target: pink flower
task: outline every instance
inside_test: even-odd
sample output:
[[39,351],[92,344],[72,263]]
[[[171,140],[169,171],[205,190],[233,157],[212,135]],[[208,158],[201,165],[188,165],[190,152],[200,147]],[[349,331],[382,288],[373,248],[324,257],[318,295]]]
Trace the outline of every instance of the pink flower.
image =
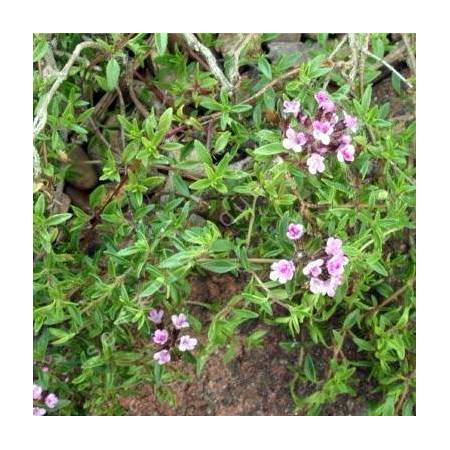
[[191,337],[187,335],[180,337],[180,342],[178,347],[180,351],[184,352],[185,351],[189,351],[193,350],[196,346],[198,342],[196,338],[191,338]]
[[337,238],[329,237],[327,241],[327,246],[326,244],[325,252],[329,255],[333,256],[343,254],[342,247],[342,242],[341,240]]
[[170,354],[168,350],[162,350],[160,351],[155,353],[153,357],[154,360],[158,362],[158,364],[162,365],[167,363],[170,362],[171,358]]
[[358,121],[356,117],[350,115],[346,115],[348,114],[344,112],[344,120],[345,124],[352,132],[356,132],[358,128]]
[[149,319],[156,324],[160,324],[164,315],[164,311],[162,310],[157,311],[156,309],[152,309],[149,313]]
[[349,135],[343,135],[341,138],[340,142],[343,144],[350,144],[352,140],[351,136]]
[[49,370],[48,366],[43,366],[41,370],[43,371],[41,372],[49,372]]
[[334,125],[339,121],[339,118],[337,114],[335,113],[333,113],[332,117],[331,117],[330,122],[333,126]]
[[326,112],[333,112],[335,109],[335,104],[330,100],[328,94],[324,91],[322,91],[315,94],[315,98],[318,104],[319,108],[323,109]]
[[164,345],[167,342],[169,335],[168,331],[164,329],[162,330],[158,330],[160,329],[156,330],[153,336],[153,342],[160,345]]
[[328,148],[324,146],[319,147],[316,151],[321,155],[325,155],[328,151]]
[[178,330],[189,327],[189,324],[186,317],[183,313],[181,313],[177,316],[178,315],[173,315],[171,316],[172,322],[175,328]]
[[47,396],[45,399],[45,404],[51,409],[55,408],[57,405],[59,401],[58,397],[55,394],[51,393],[47,395]]
[[342,276],[338,276],[334,277],[332,275],[332,277],[324,282],[324,293],[330,297],[334,297],[337,287],[341,285],[342,283]]
[[292,279],[294,275],[295,271],[295,267],[294,262],[282,259],[277,262],[274,262],[271,266],[270,279],[273,281],[279,280],[278,281],[283,284]]
[[338,147],[337,152],[337,158],[340,163],[345,162],[343,161],[351,162],[354,160],[354,156],[355,150],[354,146],[350,144],[342,144]]
[[293,116],[297,116],[300,110],[300,104],[298,101],[294,100],[290,101],[284,101],[283,106],[283,113],[287,114],[291,113],[295,115]]
[[302,147],[306,142],[306,136],[301,132],[298,133],[293,129],[290,126],[286,132],[286,137],[282,143],[284,148],[288,149],[288,150],[292,149],[293,151],[298,153],[302,151]]
[[304,233],[304,229],[303,225],[299,224],[297,224],[291,223],[293,224],[289,224],[287,233],[286,233],[288,238],[292,240],[296,240],[300,239],[303,235]]
[[314,138],[322,143],[322,144],[327,145],[330,143],[330,135],[333,133],[334,129],[330,122],[326,121],[322,122],[317,120],[313,122],[313,134]]
[[344,267],[348,262],[348,258],[343,254],[337,254],[328,260],[326,265],[328,273],[333,276],[338,276],[342,275],[344,271]]
[[33,407],[33,416],[42,416],[46,414],[46,410],[43,408],[37,407]]
[[39,400],[41,399],[42,391],[42,387],[38,385],[34,384],[33,385],[33,400]]
[[318,154],[318,153],[314,153],[308,158],[307,163],[309,172],[314,175],[318,172],[320,173],[324,172],[325,168],[324,161],[324,157]]
[[314,294],[324,294],[326,289],[324,281],[318,278],[311,278],[310,281],[309,285],[310,291]]
[[316,277],[320,275],[322,271],[321,267],[324,263],[324,259],[318,259],[308,263],[303,269],[303,274],[307,276]]

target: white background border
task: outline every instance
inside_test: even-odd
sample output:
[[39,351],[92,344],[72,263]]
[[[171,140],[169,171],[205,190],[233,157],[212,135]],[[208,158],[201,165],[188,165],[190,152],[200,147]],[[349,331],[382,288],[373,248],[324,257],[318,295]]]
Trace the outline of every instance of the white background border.
[[[169,0],[157,3],[153,1],[40,1],[31,2],[3,2],[1,16],[1,156],[1,202],[2,286],[6,286],[1,299],[0,323],[2,352],[1,364],[2,420],[2,448],[26,448],[37,447],[67,449],[120,448],[136,446],[174,448],[269,448],[331,448],[398,449],[429,444],[431,448],[443,448],[448,439],[449,398],[448,359],[449,301],[448,238],[449,151],[449,37],[448,14],[442,6],[445,2],[427,1],[418,10],[412,1],[274,1],[270,2]],[[418,417],[403,418],[345,417],[136,417],[34,418],[30,412],[32,321],[32,158],[31,154],[32,84],[31,57],[33,32],[124,32],[137,31],[160,32],[318,32],[417,32],[418,89],[417,100],[418,129],[417,133],[419,190],[418,195],[418,352]]]

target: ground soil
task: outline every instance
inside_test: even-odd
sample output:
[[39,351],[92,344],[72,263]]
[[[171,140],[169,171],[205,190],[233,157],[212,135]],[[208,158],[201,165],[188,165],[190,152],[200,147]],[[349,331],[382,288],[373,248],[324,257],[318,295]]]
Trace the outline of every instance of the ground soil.
[[[127,415],[192,415],[197,416],[274,415],[278,416],[293,415],[295,406],[289,391],[289,382],[292,380],[298,357],[298,351],[286,352],[279,346],[280,342],[288,340],[288,336],[277,327],[258,324],[254,322],[247,322],[239,331],[234,348],[236,355],[231,361],[224,362],[224,352],[220,351],[210,357],[201,376],[196,378],[193,369],[190,370],[191,382],[176,382],[172,386],[177,406],[172,407],[166,403],[162,404],[155,398],[152,386],[144,386],[136,396],[119,400]],[[242,290],[246,283],[245,277],[235,278],[230,275],[213,275],[209,277],[191,277],[192,288],[189,302],[213,302],[225,303],[234,295]],[[367,408],[369,386],[366,374],[362,372],[358,378],[360,382],[356,389],[358,393],[357,397],[342,395],[333,403],[323,408],[321,415],[364,415]],[[319,346],[315,346],[308,350],[313,359],[319,378],[325,374],[330,356],[327,349]],[[249,349],[245,344],[245,337],[257,329],[267,330],[262,347]],[[315,389],[313,384],[306,382],[296,383],[295,395],[302,396],[311,394]],[[203,308],[193,305],[195,315],[206,325],[209,320],[209,312]],[[356,350],[350,342],[343,347],[349,359],[359,359]],[[201,341],[206,341],[205,337],[200,337]]]

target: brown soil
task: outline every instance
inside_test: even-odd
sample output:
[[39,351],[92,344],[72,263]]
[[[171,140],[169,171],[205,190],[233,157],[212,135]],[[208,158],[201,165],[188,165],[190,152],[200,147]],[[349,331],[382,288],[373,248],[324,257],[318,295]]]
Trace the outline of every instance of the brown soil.
[[[292,377],[289,367],[295,360],[292,355],[288,355],[281,351],[278,345],[281,335],[277,334],[276,329],[272,328],[265,337],[264,347],[245,351],[244,345],[238,345],[237,356],[227,364],[223,360],[223,352],[212,355],[207,364],[202,375],[197,379],[193,375],[193,381],[189,383],[178,383],[173,386],[176,400],[176,407],[171,407],[167,404],[159,404],[155,397],[151,386],[145,387],[139,397],[122,399],[121,404],[129,415],[192,415],[196,416],[211,415],[224,416],[247,415],[291,415],[293,406],[288,385]],[[243,336],[239,336],[239,341],[243,341]]]
[[[289,391],[289,386],[298,357],[298,350],[288,353],[279,346],[280,342],[290,340],[278,327],[259,324],[254,321],[248,321],[240,328],[234,347],[235,357],[229,362],[224,361],[224,350],[220,350],[209,358],[200,377],[196,377],[193,368],[183,367],[183,371],[188,370],[192,381],[174,383],[171,387],[174,393],[176,405],[172,407],[166,403],[162,404],[156,399],[152,386],[144,386],[138,395],[121,399],[121,404],[127,415],[185,415],[204,416],[215,415],[220,416],[251,415],[292,415],[294,411],[294,404]],[[214,275],[205,278],[199,277],[191,277],[191,293],[189,301],[209,303],[213,301],[224,304],[235,294],[241,291],[246,283],[245,277],[235,278],[230,275]],[[337,401],[323,408],[321,415],[362,415],[366,412],[368,386],[366,374],[361,373],[360,386],[355,386],[358,393],[357,398],[346,395],[340,396]],[[325,375],[328,361],[330,357],[329,350],[320,346],[314,346],[309,351],[314,361],[319,378]],[[262,347],[249,349],[245,344],[245,337],[257,329],[267,330]],[[210,319],[209,311],[201,306],[192,305],[192,311],[203,323],[205,333]],[[296,385],[296,395],[301,396],[310,395],[316,389],[312,383],[303,382]],[[357,350],[346,345],[344,349],[349,359],[358,359]],[[201,342],[206,342],[206,336],[198,336]]]

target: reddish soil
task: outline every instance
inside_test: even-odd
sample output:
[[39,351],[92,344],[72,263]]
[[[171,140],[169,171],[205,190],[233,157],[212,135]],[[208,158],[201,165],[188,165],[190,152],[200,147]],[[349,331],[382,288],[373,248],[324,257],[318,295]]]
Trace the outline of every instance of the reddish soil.
[[[229,362],[224,361],[224,351],[220,350],[209,358],[200,377],[196,377],[193,368],[188,368],[191,381],[174,383],[171,387],[174,393],[176,404],[173,408],[166,403],[162,404],[155,398],[152,386],[143,386],[138,396],[121,398],[121,404],[127,415],[189,415],[204,416],[215,415],[219,416],[250,415],[292,415],[294,411],[294,404],[289,391],[289,383],[293,377],[293,372],[298,356],[298,351],[288,353],[279,346],[280,342],[290,339],[278,328],[259,324],[249,321],[240,328],[235,349],[236,356]],[[226,303],[233,295],[241,291],[246,283],[245,278],[235,278],[229,275],[213,275],[206,278],[196,277],[190,278],[192,289],[189,301]],[[366,375],[361,372],[360,386],[355,386],[359,396],[355,398],[347,395],[340,396],[336,402],[323,408],[321,415],[363,415],[366,411],[368,384]],[[325,375],[330,355],[328,349],[315,345],[309,351],[314,361],[319,378]],[[257,329],[267,330],[262,347],[250,349],[244,345],[245,337]],[[199,306],[192,305],[193,312],[202,321],[205,331],[210,318],[209,311]],[[296,395],[303,396],[311,394],[315,389],[313,384],[305,382],[296,385]],[[358,359],[357,350],[344,345],[344,349],[349,359]],[[206,342],[206,336],[199,336],[200,341]]]
[[151,386],[145,387],[139,397],[123,399],[121,403],[125,410],[131,415],[194,415],[198,416],[209,415],[225,416],[246,415],[288,415],[292,414],[293,403],[289,392],[288,382],[293,378],[288,366],[294,362],[291,355],[287,355],[281,351],[278,345],[278,340],[281,336],[267,333],[264,347],[246,351],[241,344],[236,357],[227,364],[223,360],[223,352],[212,355],[207,364],[202,375],[197,380],[193,374],[193,381],[189,383],[178,383],[173,386],[177,405],[173,408],[166,404],[159,404],[155,397]]

